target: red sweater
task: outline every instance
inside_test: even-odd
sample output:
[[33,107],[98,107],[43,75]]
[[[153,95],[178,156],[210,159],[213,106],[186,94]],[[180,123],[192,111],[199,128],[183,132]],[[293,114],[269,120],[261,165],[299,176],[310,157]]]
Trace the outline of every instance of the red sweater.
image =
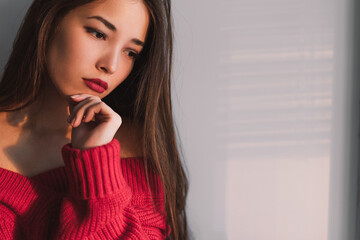
[[86,239],[91,240],[100,239],[104,240],[117,239],[165,239],[169,233],[166,229],[166,221],[161,213],[164,209],[163,199],[164,193],[158,176],[151,172],[149,174],[150,185],[155,204],[154,209],[147,186],[144,167],[141,158],[130,158],[120,159],[120,143],[114,138],[110,143],[100,146],[83,150],[72,148],[71,144],[64,145],[62,149],[62,155],[65,165],[34,176],[30,178],[8,170],[0,168],[0,239],[42,240],[47,239]]

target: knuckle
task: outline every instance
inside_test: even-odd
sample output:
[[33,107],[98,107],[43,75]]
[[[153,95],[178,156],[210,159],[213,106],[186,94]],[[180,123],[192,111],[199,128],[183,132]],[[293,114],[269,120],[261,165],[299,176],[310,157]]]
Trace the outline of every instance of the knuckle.
[[114,117],[115,120],[120,124],[122,124],[122,119],[120,115],[115,112]]
[[102,106],[102,102],[100,101],[101,102],[96,102],[96,103],[91,106],[95,108],[96,108],[100,106],[101,107]]
[[96,102],[94,103],[87,108],[87,111],[92,111],[98,108],[99,102]]
[[95,101],[101,100],[98,96],[92,95],[91,95],[88,97],[92,100],[97,100]]

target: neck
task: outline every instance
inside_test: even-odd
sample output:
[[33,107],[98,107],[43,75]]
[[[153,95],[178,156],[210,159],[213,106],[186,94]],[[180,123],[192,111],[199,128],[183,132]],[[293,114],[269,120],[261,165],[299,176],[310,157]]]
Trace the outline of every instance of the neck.
[[7,121],[12,125],[21,129],[37,135],[50,134],[55,134],[53,133],[68,135],[71,131],[71,126],[67,122],[67,118],[69,113],[68,106],[67,102],[65,97],[60,95],[52,84],[46,87],[45,89],[35,102],[21,110],[13,112],[7,114]]

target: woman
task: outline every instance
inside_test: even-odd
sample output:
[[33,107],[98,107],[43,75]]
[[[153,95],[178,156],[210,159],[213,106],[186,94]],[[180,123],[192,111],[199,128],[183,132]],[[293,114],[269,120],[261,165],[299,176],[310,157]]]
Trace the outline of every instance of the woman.
[[169,0],[134,1],[130,0],[35,0],[26,15],[15,42],[0,83],[0,212],[0,239],[166,239],[188,239],[185,206],[187,183],[177,147],[172,116],[170,89],[170,81],[172,61],[172,32]]

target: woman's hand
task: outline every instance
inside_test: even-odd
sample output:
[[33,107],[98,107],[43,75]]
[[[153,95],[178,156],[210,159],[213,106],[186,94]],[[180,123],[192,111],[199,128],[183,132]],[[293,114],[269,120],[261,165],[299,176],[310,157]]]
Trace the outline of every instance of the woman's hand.
[[69,115],[68,122],[72,125],[71,142],[73,148],[84,149],[103,145],[111,142],[122,122],[121,117],[115,112],[98,97],[88,94],[80,94],[72,96],[68,99],[69,103],[70,117]]

